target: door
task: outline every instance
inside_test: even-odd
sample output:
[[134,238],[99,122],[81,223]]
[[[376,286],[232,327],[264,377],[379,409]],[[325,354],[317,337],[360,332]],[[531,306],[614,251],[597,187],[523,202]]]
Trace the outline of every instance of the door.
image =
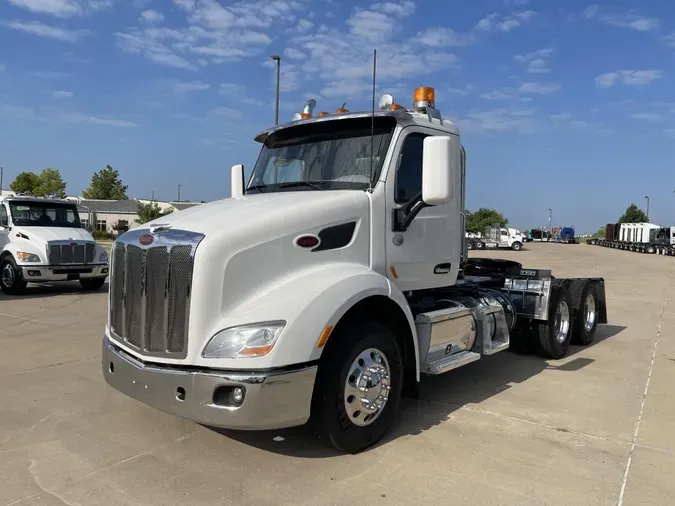
[[463,246],[463,240],[461,185],[461,148],[458,137],[453,136],[451,166],[446,169],[451,171],[454,195],[449,204],[423,208],[405,231],[393,231],[393,211],[417,196],[422,191],[422,159],[424,138],[430,135],[439,135],[435,131],[413,126],[403,129],[396,142],[396,156],[388,173],[386,186],[387,218],[386,242],[387,274],[389,279],[403,291],[446,286],[455,284]]
[[9,232],[10,234],[9,225],[9,215],[6,207],[4,204],[0,204],[0,250],[1,252],[4,248],[10,241]]

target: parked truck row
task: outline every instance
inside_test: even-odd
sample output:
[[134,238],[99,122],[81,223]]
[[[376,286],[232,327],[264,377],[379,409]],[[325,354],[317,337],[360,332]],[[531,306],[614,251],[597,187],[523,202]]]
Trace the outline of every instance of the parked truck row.
[[588,240],[588,244],[650,254],[658,254],[662,255],[675,256],[675,227],[663,227],[657,224],[645,223],[608,223],[605,228],[605,234],[604,238],[593,238]]
[[514,261],[468,258],[465,225],[466,153],[457,127],[436,108],[433,87],[416,88],[412,108],[397,105],[389,94],[381,98],[379,111],[314,113],[310,102],[298,119],[269,128],[255,138],[262,145],[247,185],[242,164],[231,170],[231,197],[167,215],[119,236],[112,247],[108,317],[102,341],[102,372],[109,386],[145,404],[208,426],[245,430],[271,429],[310,424],[324,441],[345,452],[358,452],[377,443],[393,424],[402,396],[417,397],[421,376],[442,374],[512,347],[556,360],[567,355],[570,343],[591,344],[599,324],[607,323],[604,278],[555,278],[549,269],[529,269]]

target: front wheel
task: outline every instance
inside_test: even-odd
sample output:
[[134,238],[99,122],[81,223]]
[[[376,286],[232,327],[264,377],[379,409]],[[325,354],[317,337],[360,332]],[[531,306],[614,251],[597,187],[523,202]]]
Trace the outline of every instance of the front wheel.
[[350,453],[357,453],[374,445],[381,439],[393,423],[401,396],[403,381],[403,356],[396,337],[390,329],[379,323],[370,321],[348,322],[330,337],[330,342],[334,345],[325,350],[319,370],[312,408],[312,416],[322,438],[326,439],[338,450]]
[[100,289],[104,285],[106,277],[100,277],[98,278],[82,278],[79,280],[82,287],[86,290],[90,290],[94,291]]
[[520,251],[522,248],[522,243],[518,242],[514,242],[511,247],[512,250],[516,251]]
[[27,282],[22,279],[20,272],[14,260],[11,256],[6,256],[0,263],[0,287],[5,294],[14,295],[21,293],[27,287]]
[[480,250],[484,249],[486,244],[481,241],[480,241],[476,243],[476,248]]

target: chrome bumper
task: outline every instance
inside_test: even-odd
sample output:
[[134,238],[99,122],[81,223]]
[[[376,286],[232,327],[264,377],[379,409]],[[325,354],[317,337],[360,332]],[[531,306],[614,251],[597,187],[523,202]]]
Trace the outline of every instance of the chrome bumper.
[[[309,366],[293,370],[247,373],[144,364],[117,347],[105,336],[103,340],[102,361],[102,372],[107,383],[121,393],[160,410],[209,426],[232,429],[247,430],[275,429],[301,425],[309,420],[310,406],[317,366]],[[233,406],[226,393],[237,386],[243,388],[245,393],[243,401],[239,406]]]
[[[89,265],[75,265],[53,266],[35,265],[37,266],[20,266],[22,278],[27,282],[66,281],[72,279],[84,279],[106,277],[109,275],[109,265],[105,264],[91,264]],[[73,277],[77,274],[77,278]]]

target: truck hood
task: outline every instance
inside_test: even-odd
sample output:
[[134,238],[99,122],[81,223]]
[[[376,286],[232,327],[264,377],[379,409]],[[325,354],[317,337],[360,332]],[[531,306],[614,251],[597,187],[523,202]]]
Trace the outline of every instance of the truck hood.
[[229,236],[256,235],[254,227],[265,230],[272,235],[281,235],[294,229],[299,231],[319,225],[333,222],[349,215],[358,215],[363,207],[368,205],[368,197],[365,192],[353,190],[326,190],[324,191],[303,191],[253,194],[235,198],[229,198],[200,205],[164,216],[147,223],[146,227],[152,224],[168,224],[171,228],[203,233],[208,237],[212,235],[225,235]]
[[85,229],[77,228],[55,227],[38,227],[32,226],[26,227],[16,226],[14,231],[22,233],[29,237],[31,241],[37,240],[41,240],[45,242],[52,241],[65,241],[69,240],[82,241],[94,241],[93,237]]

